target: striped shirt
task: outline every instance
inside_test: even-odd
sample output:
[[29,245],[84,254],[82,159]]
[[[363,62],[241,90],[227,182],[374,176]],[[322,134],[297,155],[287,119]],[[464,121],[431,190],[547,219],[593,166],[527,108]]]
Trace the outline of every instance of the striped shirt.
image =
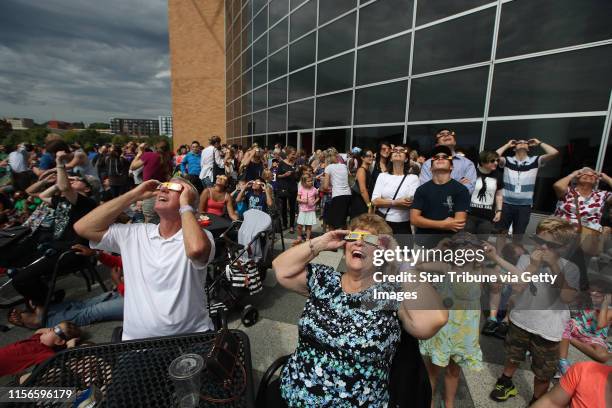
[[538,170],[541,165],[539,160],[541,156],[530,156],[520,162],[516,157],[504,156],[505,163],[503,163],[504,171],[504,181],[503,202],[512,205],[527,205],[531,206],[533,203],[533,197]]

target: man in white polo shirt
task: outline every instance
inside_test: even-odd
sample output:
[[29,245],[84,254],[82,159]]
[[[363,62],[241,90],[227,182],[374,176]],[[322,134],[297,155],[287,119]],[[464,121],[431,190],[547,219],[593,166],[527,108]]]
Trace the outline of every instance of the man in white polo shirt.
[[[83,237],[89,239],[91,247],[122,254],[125,287],[123,340],[189,333],[212,330],[213,325],[207,311],[204,284],[205,275],[203,271],[214,256],[214,241],[211,233],[202,229],[196,220],[195,209],[199,207],[197,190],[186,179],[174,178],[165,184],[154,180],[144,182],[134,189],[102,205],[80,219],[74,226],[75,231]],[[160,224],[112,224],[119,214],[133,203],[157,195],[154,208],[160,217]]]

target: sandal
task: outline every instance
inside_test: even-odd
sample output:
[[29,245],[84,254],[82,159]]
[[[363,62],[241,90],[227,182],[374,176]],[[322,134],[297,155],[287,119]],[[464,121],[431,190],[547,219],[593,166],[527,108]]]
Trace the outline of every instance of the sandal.
[[8,313],[7,316],[7,321],[14,326],[25,327],[25,326],[21,319],[21,312],[19,309],[15,308],[11,308]]

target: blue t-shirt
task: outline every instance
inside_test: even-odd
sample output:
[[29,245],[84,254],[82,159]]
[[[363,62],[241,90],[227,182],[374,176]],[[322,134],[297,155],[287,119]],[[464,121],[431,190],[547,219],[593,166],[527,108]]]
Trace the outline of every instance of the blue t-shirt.
[[248,209],[255,209],[266,212],[267,211],[266,194],[262,192],[258,194],[254,194],[254,193],[250,191],[245,194],[245,198],[244,200],[247,204]]
[[54,167],[55,161],[53,157],[50,153],[46,152],[40,158],[38,167],[42,170],[46,170],[50,169]]

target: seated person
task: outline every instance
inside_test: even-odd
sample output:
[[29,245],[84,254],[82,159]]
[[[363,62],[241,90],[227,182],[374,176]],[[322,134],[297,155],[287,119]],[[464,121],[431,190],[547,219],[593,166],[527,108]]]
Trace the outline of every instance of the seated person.
[[232,198],[227,191],[228,183],[228,178],[224,175],[218,175],[214,186],[212,187],[205,188],[200,195],[200,199],[199,212],[213,214],[219,216],[225,216],[234,221],[238,220],[238,215],[235,210]]
[[237,202],[245,201],[247,205],[247,210],[256,209],[264,212],[268,212],[268,209],[273,206],[273,194],[270,185],[266,184],[264,180],[260,177],[255,178],[257,179],[247,182],[247,183],[245,188],[241,190],[236,199]]
[[[100,251],[96,251],[78,243],[73,248],[77,254],[89,257],[96,256],[101,263],[111,269],[111,279],[116,289],[82,301],[67,301],[49,306],[47,320],[48,326],[53,326],[64,320],[68,320],[80,326],[85,326],[96,322],[123,319],[123,307],[124,285],[122,278],[122,266],[121,257]],[[20,311],[16,319],[24,326],[35,329],[41,326],[42,307],[36,306],[33,311]]]
[[[78,236],[73,228],[76,221],[96,207],[96,202],[91,198],[99,191],[100,185],[96,178],[90,176],[78,177],[69,177],[65,169],[65,161],[67,156],[64,151],[57,151],[56,156],[57,182],[38,196],[47,204],[54,209],[52,218],[53,226],[45,238],[41,237],[39,242],[44,242],[46,249],[30,248],[22,251],[14,248],[13,252],[20,253],[26,265],[15,276],[12,282],[15,289],[27,300],[27,304],[32,308],[44,305],[48,289],[47,282],[43,277],[52,274],[57,261],[62,253],[69,250],[76,244],[86,244],[87,242]],[[65,256],[62,261],[62,269],[71,269],[83,264],[86,260],[82,257],[72,253]],[[20,312],[16,309],[12,309],[9,313],[8,319],[10,323],[21,326]],[[53,253],[45,252],[47,248],[53,250]]]
[[[281,373],[281,395],[288,406],[328,407],[351,406],[384,407],[389,403],[389,375],[392,360],[400,343],[402,327],[412,336],[422,339],[430,338],[447,322],[448,314],[435,290],[428,284],[406,284],[401,290],[418,290],[418,299],[381,305],[372,298],[373,289],[387,291],[388,285],[373,282],[373,273],[382,270],[373,264],[375,250],[395,247],[391,229],[381,216],[364,214],[351,220],[350,231],[342,230],[332,231],[293,247],[282,253],[272,263],[278,282],[286,288],[308,297],[299,325],[299,344]],[[310,262],[322,251],[332,251],[343,248],[346,258],[346,270],[343,274],[331,267]],[[415,343],[413,357],[419,360],[418,347]],[[358,307],[362,301],[371,306]]]
[[558,385],[557,385],[535,402],[531,407],[534,408],[564,408],[569,406],[571,408],[604,408],[612,406],[612,367],[594,362],[580,362],[570,367],[566,374],[562,377]]
[[53,356],[56,352],[61,350],[68,346],[73,346],[81,335],[81,331],[78,326],[68,321],[63,321],[52,327],[40,329],[28,339],[19,341],[0,348],[0,376],[11,375],[17,374],[27,369],[32,366],[43,362]]
[[610,304],[612,300],[612,295],[604,293],[604,289],[607,285],[605,283],[591,282],[589,291],[591,296],[592,306],[578,311],[568,322],[563,333],[560,349],[559,372],[564,375],[567,371],[571,364],[567,358],[570,344],[578,349],[591,358],[601,363],[606,363],[610,357],[607,340],[608,336],[608,328],[612,321],[612,314],[609,310]]

